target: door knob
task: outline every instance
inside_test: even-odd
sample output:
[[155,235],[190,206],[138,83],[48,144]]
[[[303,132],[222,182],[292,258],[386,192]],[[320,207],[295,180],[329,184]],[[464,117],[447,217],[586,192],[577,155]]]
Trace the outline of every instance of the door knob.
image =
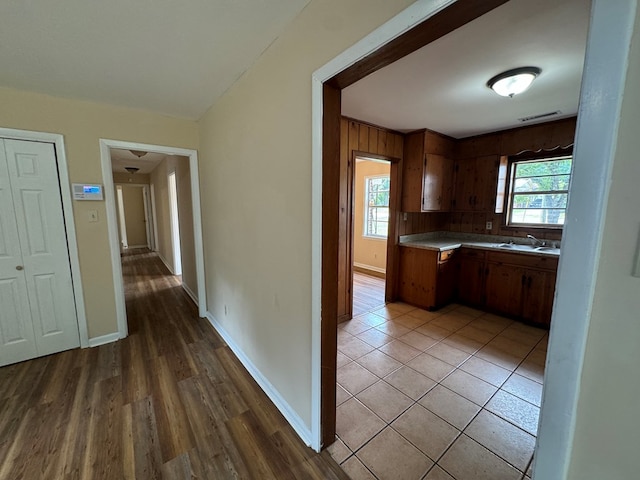
[[18,265],[17,267],[16,265],[16,270],[20,271],[24,269],[24,267],[20,265]]

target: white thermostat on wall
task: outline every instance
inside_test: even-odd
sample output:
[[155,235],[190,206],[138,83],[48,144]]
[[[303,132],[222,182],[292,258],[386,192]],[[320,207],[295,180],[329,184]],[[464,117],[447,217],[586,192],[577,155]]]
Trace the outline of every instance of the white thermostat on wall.
[[95,184],[83,184],[73,183],[73,196],[74,200],[103,200],[103,186]]

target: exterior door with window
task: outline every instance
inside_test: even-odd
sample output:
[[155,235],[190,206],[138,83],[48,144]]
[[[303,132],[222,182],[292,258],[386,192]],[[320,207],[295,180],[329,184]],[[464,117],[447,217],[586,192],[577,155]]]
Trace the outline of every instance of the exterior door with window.
[[58,179],[55,149],[52,144],[27,141],[0,140],[0,366],[54,353],[79,346],[79,337],[64,219]]

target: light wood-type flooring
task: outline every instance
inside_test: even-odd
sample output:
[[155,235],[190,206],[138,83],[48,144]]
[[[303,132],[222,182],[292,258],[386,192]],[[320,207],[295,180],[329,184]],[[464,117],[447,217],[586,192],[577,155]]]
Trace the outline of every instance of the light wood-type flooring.
[[79,349],[0,368],[0,480],[91,479],[285,479],[349,479],[327,453],[317,454],[305,446],[206,320],[198,318],[196,308],[173,277],[169,276],[157,256],[145,250],[137,250],[122,257],[130,336],[118,342],[89,349]]
[[354,317],[381,307],[385,306],[385,280],[381,278],[354,271],[353,276],[353,315]]

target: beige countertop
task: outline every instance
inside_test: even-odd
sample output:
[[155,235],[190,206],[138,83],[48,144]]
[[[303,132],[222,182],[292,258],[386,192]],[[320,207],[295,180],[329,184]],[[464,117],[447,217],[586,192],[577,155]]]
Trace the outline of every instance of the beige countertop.
[[[402,247],[408,247],[425,249],[439,251],[444,251],[463,247],[498,251],[512,253],[543,256],[554,256],[556,257],[560,255],[560,248],[542,247],[538,248],[534,248],[530,241],[526,243],[509,244],[509,241],[522,240],[518,239],[493,237],[482,235],[465,234],[448,236],[441,233],[436,235],[428,234],[401,236],[399,245]],[[509,246],[499,246],[501,245],[511,245]]]

